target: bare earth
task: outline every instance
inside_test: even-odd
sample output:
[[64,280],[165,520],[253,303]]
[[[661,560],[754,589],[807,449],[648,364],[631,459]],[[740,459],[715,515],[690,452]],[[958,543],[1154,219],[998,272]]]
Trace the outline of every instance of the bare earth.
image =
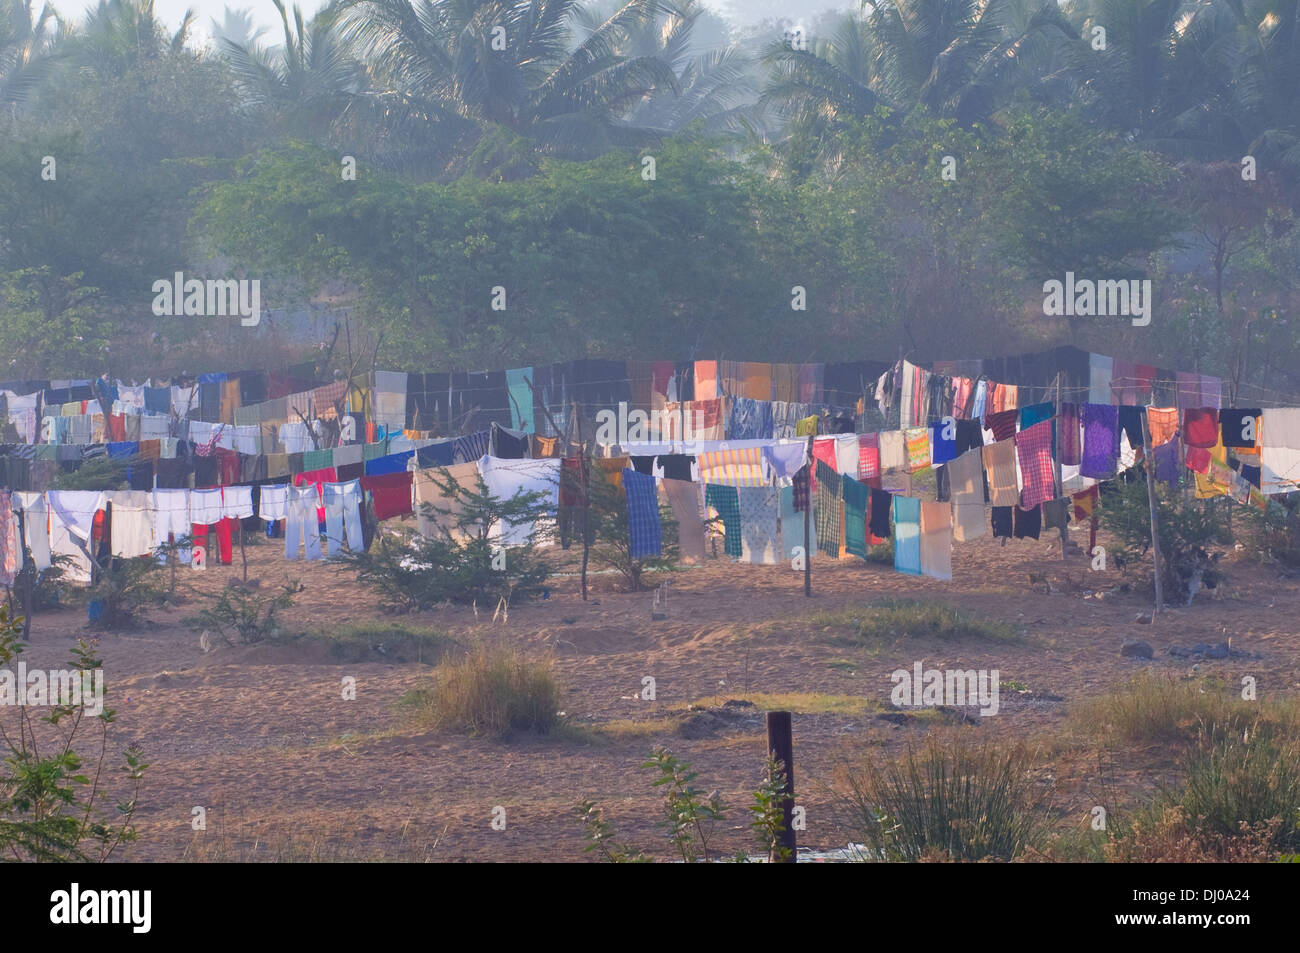
[[[765,747],[761,699],[729,724],[692,739],[677,734],[685,706],[789,693],[875,699],[874,708],[840,713],[793,698],[797,801],[808,813],[801,845],[834,847],[853,839],[837,791],[836,766],[892,753],[934,726],[933,720],[898,726],[877,716],[889,704],[890,672],[921,660],[928,668],[999,669],[1003,683],[1001,714],[951,731],[1043,742],[1044,783],[1053,783],[1058,827],[1081,827],[1101,795],[1097,756],[1086,746],[1059,742],[1070,704],[1120,685],[1141,669],[1186,673],[1192,663],[1167,656],[1167,645],[1224,640],[1261,658],[1200,662],[1200,674],[1217,674],[1230,683],[1254,675],[1262,696],[1295,694],[1300,687],[1300,587],[1272,569],[1232,556],[1229,584],[1189,609],[1167,610],[1151,626],[1134,621],[1150,604],[1145,594],[1114,589],[1101,601],[1085,593],[1121,584],[1119,573],[1090,574],[1083,560],[1062,563],[1054,536],[1037,541],[982,542],[955,546],[953,584],[905,576],[857,559],[814,559],[814,598],[804,598],[801,575],[786,567],[740,566],[721,560],[673,575],[667,621],[651,622],[651,593],[618,593],[612,576],[593,576],[592,602],[583,604],[575,579],[558,579],[548,600],[511,609],[507,625],[462,608],[405,616],[402,622],[447,631],[462,649],[479,640],[502,640],[557,660],[569,722],[593,730],[506,741],[424,731],[398,702],[403,693],[431,683],[428,661],[332,663],[300,646],[216,646],[204,654],[198,632],[181,621],[240,571],[237,551],[234,566],[182,571],[188,602],[131,632],[99,635],[110,705],[118,710],[109,753],[138,742],[150,764],[137,817],[140,839],[121,855],[125,860],[226,859],[380,859],[458,861],[576,861],[589,857],[572,805],[585,796],[601,804],[622,838],[666,857],[658,829],[659,796],[641,762],[660,743],[692,763],[704,790],[718,789],[733,815],[719,830],[719,846],[731,852],[753,845],[743,810],[761,773]],[[870,651],[833,642],[847,627],[810,623],[809,616],[889,598],[943,601],[1024,630],[1020,644],[911,640]],[[268,586],[294,575],[307,587],[285,618],[294,632],[385,617],[370,593],[333,566],[284,562],[276,541],[249,547],[249,574]],[[84,608],[38,616],[25,659],[29,666],[61,666],[86,625]],[[1162,751],[1152,750],[1142,770],[1122,765],[1108,781],[1138,797],[1169,767]],[[1119,644],[1131,636],[1149,640],[1157,651],[1154,662],[1121,658]],[[207,807],[207,832],[191,830],[192,808]],[[656,680],[656,701],[637,698],[647,674]],[[357,699],[342,700],[343,676],[356,677]],[[1058,593],[1030,583],[1029,574],[1045,571]],[[492,811],[505,807],[506,830],[492,830]],[[1010,679],[1030,687],[1028,696],[1004,687]]]

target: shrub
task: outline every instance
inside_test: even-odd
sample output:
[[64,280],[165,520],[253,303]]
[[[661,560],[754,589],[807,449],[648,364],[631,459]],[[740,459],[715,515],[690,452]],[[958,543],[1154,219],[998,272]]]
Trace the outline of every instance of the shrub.
[[214,630],[229,643],[233,643],[230,635],[235,634],[242,644],[252,644],[276,638],[282,631],[280,616],[282,611],[292,606],[294,594],[303,589],[296,579],[268,593],[240,587],[224,589],[212,604],[199,611],[196,619],[186,621]]
[[421,708],[423,716],[432,727],[505,738],[520,733],[547,733],[559,725],[560,690],[552,661],[531,660],[515,649],[491,649],[481,646],[458,658],[442,662],[435,672],[433,688],[408,695],[407,701]]
[[945,744],[931,738],[919,749],[911,745],[900,760],[882,765],[872,761],[847,773],[848,803],[858,832],[870,856],[880,860],[913,862],[936,857],[969,861],[990,859],[1011,860],[1036,844],[1040,838],[1045,795],[1036,789],[1029,775],[1029,759],[1024,747],[968,746],[957,739]]
[[598,566],[618,572],[623,578],[627,589],[634,591],[642,589],[642,577],[645,572],[671,571],[679,561],[679,545],[678,528],[670,507],[661,503],[659,507],[662,547],[660,557],[632,559],[626,498],[624,491],[604,478],[603,472],[594,467],[589,484],[590,508],[588,514],[588,531],[591,539],[590,560]]
[[[6,752],[0,772],[0,856],[15,861],[102,862],[109,859],[121,845],[138,839],[132,824],[139,790],[146,767],[135,745],[127,749],[121,769],[131,787],[130,796],[112,805],[105,783],[109,725],[114,721],[114,711],[106,708],[91,716],[84,705],[55,704],[40,718],[63,736],[43,754],[36,748],[35,719],[26,705],[16,706],[19,723],[15,737],[0,731],[0,739]],[[5,607],[0,607],[0,665],[10,666],[26,647],[18,639],[19,627]],[[89,673],[102,668],[102,661],[83,640],[72,651],[71,670]],[[97,723],[96,754],[86,761],[76,750],[77,738],[88,717]]]
[[[1221,553],[1213,551],[1215,546],[1231,544],[1232,540],[1220,504],[1226,501],[1184,500],[1176,493],[1163,492],[1157,487],[1162,586],[1166,601],[1179,600],[1189,605],[1200,588],[1215,588],[1223,577],[1216,565]],[[1118,566],[1126,573],[1136,568],[1145,557],[1151,547],[1149,497],[1145,481],[1134,480],[1115,484],[1113,490],[1102,494],[1098,525],[1113,537]]]
[[406,655],[414,656],[417,662],[435,663],[453,642],[447,635],[429,628],[420,628],[393,621],[383,622],[362,622],[332,627],[322,632],[303,634],[302,639],[325,643],[334,658],[350,660],[368,658],[372,655],[400,660]]
[[95,624],[100,628],[116,629],[132,624],[143,618],[149,608],[161,604],[164,598],[164,590],[159,580],[161,567],[152,556],[131,559],[111,558],[103,565],[97,568],[95,581],[88,591],[89,598],[103,602],[103,608]]
[[[536,550],[550,531],[545,527],[552,508],[541,493],[519,491],[510,501],[492,498],[480,476],[476,488],[465,487],[449,474],[433,477],[447,503],[443,505],[423,504],[426,518],[440,518],[441,531],[427,538],[405,530],[378,536],[368,552],[345,552],[336,557],[342,564],[356,569],[358,580],[376,590],[386,606],[401,609],[425,609],[444,602],[494,604],[540,595],[550,571]],[[531,523],[532,529],[523,544],[499,550],[493,538],[501,526]]]

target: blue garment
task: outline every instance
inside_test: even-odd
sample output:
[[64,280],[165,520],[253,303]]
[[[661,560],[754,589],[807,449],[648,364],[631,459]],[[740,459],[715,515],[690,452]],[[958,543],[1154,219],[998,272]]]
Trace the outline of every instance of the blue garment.
[[406,472],[408,461],[414,457],[416,451],[406,451],[375,458],[365,462],[364,467],[364,475],[369,476],[376,476],[388,474]]
[[630,551],[631,558],[636,559],[662,556],[661,528],[655,480],[653,476],[641,473],[631,468],[625,468],[622,472],[623,489],[627,498]]
[[452,442],[454,459],[455,463],[476,462],[489,453],[490,439],[490,431],[485,429],[469,435],[454,438]]
[[107,445],[107,456],[111,459],[119,459],[132,457],[139,453],[139,442],[133,441],[128,441],[124,442],[112,442]]
[[444,440],[424,447],[418,448],[415,453],[419,468],[427,468],[451,466],[454,462],[453,440]]
[[951,437],[945,439],[944,432],[946,424],[943,420],[933,422],[930,427],[931,464],[936,465],[946,463],[956,458],[956,421],[953,422]]
[[146,387],[144,392],[145,406],[146,413],[153,414],[170,415],[172,409],[171,402],[171,387]]
[[772,439],[774,430],[772,402],[736,397],[732,399],[730,412],[726,431],[728,439]]
[[1055,416],[1055,403],[1047,402],[1028,406],[1020,409],[1019,430],[1025,430],[1037,423],[1050,419]]
[[920,523],[921,499],[895,495],[893,499],[894,515],[894,544],[895,568],[897,572],[921,576],[921,556]]
[[360,505],[363,495],[359,479],[345,482],[323,484],[323,501],[326,517],[326,537],[327,555],[337,555],[341,549],[345,536],[349,550],[354,553],[361,552],[363,545]]

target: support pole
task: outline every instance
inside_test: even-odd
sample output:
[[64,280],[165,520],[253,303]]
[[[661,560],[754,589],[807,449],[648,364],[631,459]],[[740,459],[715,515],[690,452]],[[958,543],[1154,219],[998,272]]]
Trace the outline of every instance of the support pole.
[[1141,415],[1144,463],[1149,500],[1150,525],[1155,575],[1155,605],[1153,613],[1153,619],[1163,606],[1162,561],[1159,542],[1158,519],[1158,509],[1155,485],[1155,463],[1151,443],[1149,426],[1145,410]]
[[792,714],[788,711],[771,711],[766,714],[769,759],[777,763],[778,770],[782,773],[784,794],[782,801],[783,828],[778,839],[777,847],[785,856],[779,857],[774,849],[769,855],[769,862],[795,863],[797,847],[796,833],[793,826],[794,800],[792,721]]

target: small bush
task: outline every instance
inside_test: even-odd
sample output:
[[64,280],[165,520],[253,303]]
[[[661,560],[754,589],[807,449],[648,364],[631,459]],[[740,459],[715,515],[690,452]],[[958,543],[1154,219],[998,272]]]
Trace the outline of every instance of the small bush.
[[[1216,564],[1221,553],[1213,551],[1214,547],[1231,545],[1233,539],[1218,503],[1237,506],[1230,501],[1185,500],[1177,493],[1162,493],[1157,490],[1163,595],[1167,601],[1189,605],[1200,588],[1216,588],[1223,577]],[[1113,537],[1117,563],[1126,574],[1142,564],[1150,549],[1151,536],[1149,497],[1145,481],[1134,480],[1126,484],[1117,482],[1114,490],[1103,494],[1099,511],[1099,526]]]
[[531,660],[515,649],[491,649],[480,646],[459,658],[442,662],[434,674],[434,687],[410,694],[406,701],[422,709],[422,715],[432,727],[504,738],[520,733],[547,733],[559,725],[560,691],[553,662]]
[[237,635],[240,643],[251,644],[274,639],[282,633],[280,615],[282,611],[292,606],[294,594],[302,588],[296,580],[292,580],[275,591],[267,592],[237,588],[225,588],[211,605],[201,610],[193,623],[214,630],[228,642],[233,644],[232,635]]
[[135,558],[111,558],[97,570],[94,583],[88,591],[89,599],[103,602],[103,607],[95,625],[100,628],[117,629],[134,624],[143,619],[150,608],[158,606],[164,601],[165,590],[160,580],[162,567],[152,556]]
[[1011,860],[1037,844],[1041,836],[1045,797],[1029,777],[1030,760],[1023,747],[968,746],[957,739],[945,744],[932,738],[920,749],[911,746],[900,760],[882,765],[871,761],[847,773],[848,801],[855,828],[874,859],[913,862],[928,859],[975,861],[988,859]]

